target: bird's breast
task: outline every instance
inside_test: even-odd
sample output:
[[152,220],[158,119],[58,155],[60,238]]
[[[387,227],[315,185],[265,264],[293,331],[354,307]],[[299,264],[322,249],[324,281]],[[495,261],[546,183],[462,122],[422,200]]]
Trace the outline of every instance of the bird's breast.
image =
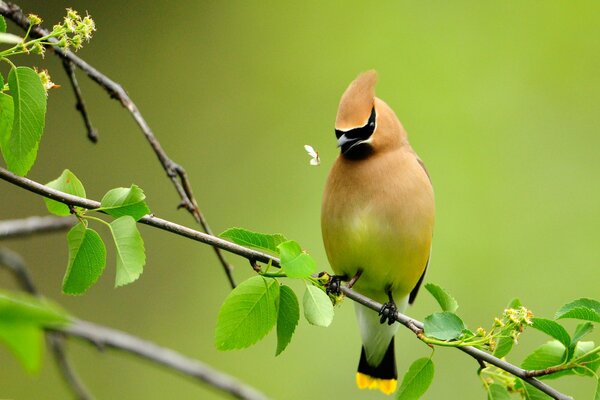
[[335,273],[352,277],[361,269],[363,273],[354,288],[381,301],[386,300],[385,291],[390,286],[396,297],[405,296],[413,288],[423,272],[429,256],[434,218],[433,192],[428,177],[413,154],[396,154],[393,158],[373,163],[363,161],[353,163],[338,158],[330,174],[323,199],[321,223],[324,242],[329,261]]

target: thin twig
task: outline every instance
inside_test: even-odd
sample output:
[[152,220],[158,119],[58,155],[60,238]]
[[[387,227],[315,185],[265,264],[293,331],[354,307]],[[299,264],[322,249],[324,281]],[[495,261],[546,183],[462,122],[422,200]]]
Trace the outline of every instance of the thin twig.
[[[57,366],[65,381],[71,389],[78,400],[90,400],[94,398],[78,376],[72,366],[67,356],[63,335],[57,332],[46,332],[46,338],[52,350]],[[35,296],[40,296],[28,272],[24,262],[19,255],[5,248],[0,248],[0,265],[9,269],[23,290]]]
[[190,377],[231,394],[234,398],[255,400],[268,398],[255,389],[240,382],[230,376],[216,370],[196,360],[184,356],[172,350],[141,339],[120,331],[80,320],[75,320],[70,326],[56,329],[63,334],[83,339],[101,348],[110,348],[127,352],[161,365]]
[[93,143],[97,143],[98,139],[98,135],[97,131],[93,126],[86,108],[82,93],[77,80],[74,67],[72,62],[67,59],[63,59],[63,66],[68,77],[71,83],[72,88],[76,98],[76,108],[81,114],[85,124],[87,132],[88,139]]
[[[191,185],[184,168],[170,159],[162,147],[134,102],[131,99],[121,85],[115,82],[70,51],[66,51],[54,46],[50,46],[61,59],[66,60],[86,73],[88,77],[100,85],[113,99],[117,99],[129,112],[137,124],[155,153],[167,175],[172,182],[181,199],[179,207],[188,210],[206,233],[211,234],[210,227],[200,210],[191,190]],[[0,0],[0,14],[6,17],[26,31],[29,27],[29,19],[17,5]],[[236,286],[232,273],[232,267],[225,259],[219,248],[215,247],[215,251],[232,288]],[[30,37],[41,37],[50,33],[39,25],[31,28]],[[56,42],[56,38],[49,41]]]
[[[280,267],[280,259],[221,239],[153,216],[144,216],[139,222],[152,226],[211,245],[241,256],[251,261],[251,263],[258,261],[268,263],[276,267]],[[91,209],[99,207],[99,202],[71,195],[55,190],[23,177],[18,176],[0,167],[0,178],[30,191],[66,204]],[[467,346],[457,348],[470,355],[480,362],[486,362],[504,370],[520,378],[557,400],[569,400],[572,398],[557,391],[553,388],[538,380],[527,375],[527,371],[513,365],[485,352],[472,347]],[[381,304],[346,287],[342,287],[343,293],[349,298],[376,311],[381,310]],[[422,335],[423,323],[398,312],[393,318],[412,331],[418,336]]]
[[4,220],[0,221],[0,240],[4,239],[21,237],[36,234],[48,232],[63,231],[69,229],[77,222],[75,217],[62,217],[46,216],[42,217],[34,216],[29,218],[10,220]]

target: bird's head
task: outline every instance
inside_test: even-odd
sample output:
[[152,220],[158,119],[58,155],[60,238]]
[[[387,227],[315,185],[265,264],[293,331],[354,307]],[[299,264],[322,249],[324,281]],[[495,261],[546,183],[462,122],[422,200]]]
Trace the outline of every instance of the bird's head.
[[335,126],[335,131],[342,156],[349,159],[360,159],[368,157],[372,154],[397,148],[406,142],[406,134],[396,115],[387,104],[375,96],[374,88],[377,80],[377,75],[374,69],[361,74],[351,83],[342,96],[339,106]]

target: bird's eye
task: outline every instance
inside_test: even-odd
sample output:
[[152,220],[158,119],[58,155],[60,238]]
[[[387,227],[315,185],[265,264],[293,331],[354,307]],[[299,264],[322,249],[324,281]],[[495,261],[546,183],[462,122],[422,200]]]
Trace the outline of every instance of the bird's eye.
[[335,132],[338,139],[345,134],[346,138],[351,139],[363,140],[367,140],[373,133],[375,128],[376,122],[376,112],[374,107],[373,107],[369,118],[367,122],[364,126],[356,128],[346,131],[336,130]]

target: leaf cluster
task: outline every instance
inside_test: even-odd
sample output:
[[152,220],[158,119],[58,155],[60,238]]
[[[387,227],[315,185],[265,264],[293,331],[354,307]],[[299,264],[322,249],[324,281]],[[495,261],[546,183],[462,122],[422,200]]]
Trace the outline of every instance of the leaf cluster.
[[310,255],[303,251],[298,243],[279,234],[264,234],[241,228],[231,228],[223,232],[220,236],[237,244],[258,249],[279,256],[281,269],[277,270],[269,263],[265,266],[256,265],[255,268],[259,275],[244,281],[227,296],[220,310],[215,331],[215,343],[218,350],[227,350],[245,348],[255,343],[268,334],[276,324],[277,342],[276,355],[280,354],[290,342],[300,317],[299,299],[290,287],[280,283],[280,279],[286,277],[305,281],[305,289],[302,302],[304,316],[310,324],[326,327],[331,324],[334,314],[333,305],[320,281],[312,276],[316,270],[316,263]]

